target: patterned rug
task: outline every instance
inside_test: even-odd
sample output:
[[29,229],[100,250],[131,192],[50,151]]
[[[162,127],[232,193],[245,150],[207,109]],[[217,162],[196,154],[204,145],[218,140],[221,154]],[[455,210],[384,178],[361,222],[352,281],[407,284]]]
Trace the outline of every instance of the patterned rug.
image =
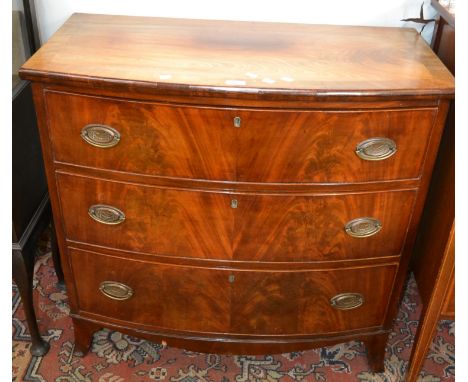
[[[50,244],[45,235],[39,246],[34,283],[35,291],[35,304],[41,334],[50,344],[50,352],[43,357],[32,357],[29,352],[29,336],[24,314],[17,287],[13,283],[13,381],[68,382],[122,382],[127,381],[228,382],[327,381],[396,382],[404,381],[404,376],[420,312],[420,302],[414,279],[409,280],[405,296],[386,350],[385,373],[375,374],[368,371],[365,349],[361,342],[351,342],[330,347],[293,353],[257,356],[230,356],[197,353],[169,347],[124,335],[116,331],[104,330],[95,333],[91,350],[84,358],[73,356],[73,334],[66,294],[56,287],[56,278],[50,254]],[[441,321],[425,363],[420,382],[455,381],[454,334],[454,321]]]

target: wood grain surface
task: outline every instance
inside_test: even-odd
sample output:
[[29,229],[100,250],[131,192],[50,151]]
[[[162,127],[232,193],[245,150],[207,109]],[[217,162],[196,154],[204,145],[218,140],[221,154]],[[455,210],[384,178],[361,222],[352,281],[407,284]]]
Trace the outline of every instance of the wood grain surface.
[[[120,16],[76,14],[22,67],[21,76],[32,81],[49,188],[76,335],[76,349],[86,352],[93,333],[100,325],[154,340],[169,338],[174,344],[195,350],[271,354],[361,338],[370,349],[369,362],[377,371],[383,367],[385,339],[396,313],[450,98],[454,96],[454,79],[414,29],[166,19]],[[397,143],[397,153],[382,162],[363,162],[355,153],[357,143],[373,137],[388,137]],[[79,135],[86,124],[102,124],[118,129],[122,139],[115,147],[103,149],[88,145]],[[384,227],[375,236],[358,239],[345,235],[344,224],[358,217],[376,217]],[[126,214],[124,223],[113,226],[99,224],[87,214],[92,204],[114,205]],[[100,282],[107,280],[129,284],[136,294],[126,302],[110,300],[98,290]],[[348,292],[363,293],[365,305],[348,311],[337,311],[326,304],[334,295]],[[240,117],[240,127],[233,126],[234,117]]]
[[[397,265],[388,265],[315,271],[280,272],[276,271],[245,271],[188,267],[135,261],[70,248],[71,261],[76,278],[80,310],[128,322],[172,330],[254,335],[305,335],[377,327],[382,324],[387,304],[386,296],[391,289]],[[122,283],[133,289],[133,296],[124,301],[114,300],[99,292],[99,284],[104,281],[112,281]],[[347,292],[360,293],[364,296],[364,303],[355,309],[338,310],[330,305],[330,299],[338,294]]]
[[[71,95],[61,93],[47,92],[46,98],[51,136],[54,146],[55,160],[94,167],[156,175],[191,178],[235,180],[235,161],[233,148],[235,144],[235,129],[233,125],[233,114],[229,110],[179,107],[180,108],[148,103],[121,101],[103,98]],[[121,135],[120,143],[111,148],[101,148],[90,145],[80,137],[81,129],[90,124],[102,124],[115,128]]]
[[[329,183],[366,182],[416,178],[420,176],[427,145],[437,109],[401,110],[350,111],[309,111],[239,112],[245,125],[237,133],[237,181],[276,182],[306,182]],[[389,138],[396,142],[397,152],[392,157],[379,161],[363,160],[356,155],[356,147],[365,140],[378,137]]]
[[[320,261],[374,258],[397,255],[402,251],[416,195],[415,191],[400,191],[396,192],[366,193],[356,194],[287,196],[281,195],[233,195],[239,203],[234,216],[233,255],[236,260],[249,261]],[[367,217],[378,219],[383,228],[373,236],[361,238],[351,237],[345,231],[344,226],[352,219]]]
[[[126,250],[191,258],[248,261],[318,261],[356,259],[391,256],[401,254],[416,194],[412,191],[332,195],[310,195],[302,196],[235,194],[169,189],[109,181],[65,174],[57,174],[66,238],[75,241]],[[347,222],[360,217],[374,217],[382,223],[382,229],[374,236],[362,238],[351,237],[343,230]],[[88,214],[89,207],[98,204],[110,205],[124,212],[126,221],[118,225],[107,225],[95,221]],[[237,208],[232,208],[233,199],[237,202]]]
[[[300,111],[170,106],[152,103],[136,102],[51,92],[46,92],[46,98],[51,136],[56,161],[91,167],[162,176],[212,180],[254,182],[291,182],[346,183],[419,178],[437,108],[364,111]],[[356,155],[356,145],[368,139],[377,137],[391,138],[397,144],[397,153],[382,161],[363,160]],[[100,148],[91,145],[80,138],[81,129],[90,124],[101,124],[116,129],[121,135],[120,143],[110,148]],[[234,127],[234,117],[240,117],[240,127]]]
[[82,14],[73,14],[67,21],[32,58],[23,65],[21,75],[25,78],[37,80],[48,78],[91,80],[106,82],[127,81],[171,89],[193,89],[260,93],[264,90],[273,90],[278,93],[294,93],[303,90],[313,95],[328,95],[413,94],[454,94],[454,79],[414,29],[370,27],[316,25],[204,20],[197,20]]

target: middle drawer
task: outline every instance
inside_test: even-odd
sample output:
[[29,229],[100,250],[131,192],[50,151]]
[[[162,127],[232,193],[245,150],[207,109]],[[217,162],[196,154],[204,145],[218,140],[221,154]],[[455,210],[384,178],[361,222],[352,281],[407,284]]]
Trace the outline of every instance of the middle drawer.
[[324,195],[237,194],[162,188],[154,186],[132,184],[58,173],[57,177],[66,236],[70,240],[125,250],[164,255],[205,259],[248,261],[318,261],[368,258],[397,255],[401,252],[413,207],[415,192],[411,190],[370,193]]

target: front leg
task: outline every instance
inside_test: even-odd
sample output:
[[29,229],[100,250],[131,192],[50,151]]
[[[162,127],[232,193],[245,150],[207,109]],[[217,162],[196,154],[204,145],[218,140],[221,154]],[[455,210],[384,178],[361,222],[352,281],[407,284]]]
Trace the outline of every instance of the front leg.
[[373,335],[363,341],[366,347],[367,351],[368,364],[372,372],[376,373],[380,373],[384,372],[385,368],[384,364],[385,354],[385,349],[388,337],[388,333],[381,334]]
[[74,354],[80,357],[85,356],[89,350],[93,337],[94,332],[101,328],[97,325],[90,322],[74,318],[72,318],[74,329],[75,343],[74,350]]

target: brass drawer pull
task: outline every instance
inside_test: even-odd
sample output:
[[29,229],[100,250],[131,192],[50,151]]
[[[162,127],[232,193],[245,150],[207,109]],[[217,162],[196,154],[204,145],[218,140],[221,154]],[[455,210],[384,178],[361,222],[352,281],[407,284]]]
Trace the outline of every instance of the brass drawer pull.
[[102,224],[115,225],[122,223],[125,219],[125,215],[122,211],[115,207],[111,206],[98,204],[99,205],[94,205],[89,208],[88,212],[90,217]]
[[122,283],[111,281],[105,281],[100,284],[99,289],[106,297],[117,300],[126,300],[132,297],[134,292],[132,288]]
[[347,310],[354,309],[364,304],[364,298],[362,294],[358,293],[343,293],[337,295],[333,297],[330,301],[331,306],[339,310]]
[[111,127],[103,125],[95,124],[91,124],[84,127],[81,132],[81,137],[88,143],[94,146],[102,148],[109,148],[114,146],[118,144],[120,140],[120,133],[115,129]]
[[390,157],[396,153],[397,149],[396,143],[392,140],[388,138],[370,138],[358,144],[356,148],[356,153],[361,159],[371,161],[377,161],[386,159]]
[[354,219],[348,222],[344,227],[347,234],[350,236],[358,238],[370,237],[376,234],[381,230],[382,226],[381,222],[377,219],[369,217],[365,217]]

